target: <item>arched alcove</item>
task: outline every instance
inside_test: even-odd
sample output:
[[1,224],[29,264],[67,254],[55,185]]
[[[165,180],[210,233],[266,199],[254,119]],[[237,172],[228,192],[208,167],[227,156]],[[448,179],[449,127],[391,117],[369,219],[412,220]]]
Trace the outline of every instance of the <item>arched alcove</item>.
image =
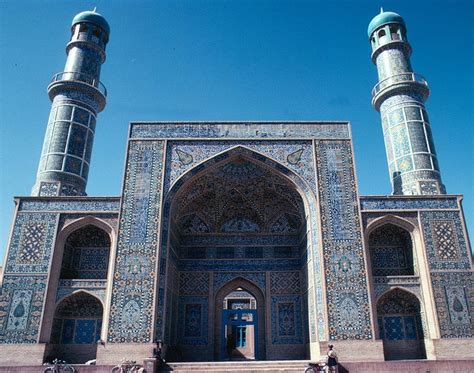
[[111,243],[109,234],[102,229],[94,225],[89,224],[74,231],[68,236],[64,244],[63,258],[62,261],[60,279],[106,279],[108,267]]
[[427,357],[424,342],[424,334],[422,324],[420,303],[417,297],[413,293],[397,288],[388,292],[381,296],[377,303],[377,318],[379,326],[379,335],[383,342],[385,360],[423,359]]
[[45,359],[49,361],[57,357],[70,363],[84,363],[89,360],[95,359],[97,351],[97,343],[100,339],[103,316],[103,306],[100,300],[90,294],[83,291],[80,291],[71,295],[60,301],[55,310],[50,341],[51,345],[50,356]]
[[415,275],[415,270],[412,239],[410,233],[397,225],[391,223],[387,223],[374,229],[369,236],[369,244],[372,272],[372,276],[405,275]]
[[[299,186],[305,183],[280,164],[246,148],[238,147],[232,149],[198,165],[178,179],[167,194],[163,208],[164,218],[161,250],[167,253],[165,316],[163,336],[168,360],[190,361],[197,360],[221,360],[226,358],[222,351],[221,320],[224,312],[223,303],[225,297],[240,287],[255,297],[258,325],[254,329],[259,341],[253,353],[245,354],[246,358],[275,358],[286,359],[305,358],[307,351],[305,343],[308,332],[307,281],[305,256],[308,248],[306,222],[309,208],[305,207],[305,199],[310,192]],[[290,304],[293,313],[299,315],[293,319],[296,327],[292,329],[292,334],[278,335],[278,329],[263,331],[265,321],[274,314],[278,315],[280,303]],[[221,296],[216,293],[228,281],[237,278],[251,280],[261,294],[261,300],[248,286],[236,285]],[[272,297],[272,286],[265,295],[265,283],[270,276],[275,279],[275,297]],[[280,278],[288,272],[292,279],[291,285],[282,285]],[[265,308],[265,297],[272,299],[271,307]],[[265,338],[271,341],[265,346]],[[282,271],[282,275],[271,271]]]

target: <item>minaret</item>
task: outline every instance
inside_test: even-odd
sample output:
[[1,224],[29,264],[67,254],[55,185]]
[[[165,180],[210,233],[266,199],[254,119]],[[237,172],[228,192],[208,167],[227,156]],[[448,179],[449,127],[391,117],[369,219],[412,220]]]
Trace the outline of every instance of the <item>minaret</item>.
[[93,10],[78,13],[72,21],[71,34],[71,39],[66,48],[67,58],[64,71],[54,75],[48,89],[48,93],[52,103],[36,180],[31,194],[35,196],[84,196],[89,170],[97,113],[105,108],[107,91],[99,79],[101,65],[106,60],[105,48],[109,38],[110,28],[104,17]]
[[407,31],[403,18],[398,14],[381,10],[380,14],[373,18],[368,27],[368,34],[372,49],[372,61],[377,66],[379,82],[375,86],[372,92],[373,97],[372,104],[381,114],[384,137],[394,195],[446,194],[442,181],[428,117],[424,104],[430,93],[426,80],[421,76],[413,72],[410,61],[411,47],[407,39]]

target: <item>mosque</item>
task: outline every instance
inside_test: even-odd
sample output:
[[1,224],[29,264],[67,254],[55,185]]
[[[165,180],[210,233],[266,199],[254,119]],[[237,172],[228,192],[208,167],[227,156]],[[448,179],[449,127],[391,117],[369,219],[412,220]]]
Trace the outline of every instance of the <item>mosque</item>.
[[30,196],[15,198],[15,210],[1,282],[0,305],[0,365],[40,364],[54,356],[75,364],[96,358],[98,365],[115,363],[125,356],[138,362],[151,356],[158,345],[168,361],[275,360],[314,360],[324,356],[328,343],[335,344],[343,361],[357,361],[474,359],[474,301],[472,256],[460,196],[447,194],[443,184],[425,104],[430,91],[426,80],[412,70],[406,24],[400,14],[382,11],[369,23],[368,36],[379,79],[373,90],[372,106],[380,113],[393,192],[390,196],[359,196],[357,187],[349,122],[131,122],[121,196],[111,197],[86,196],[86,189],[97,116],[106,106],[107,91],[99,77],[111,31],[105,18],[94,11],[84,11],[73,18],[65,68],[54,76],[47,90],[52,103],[36,180]]

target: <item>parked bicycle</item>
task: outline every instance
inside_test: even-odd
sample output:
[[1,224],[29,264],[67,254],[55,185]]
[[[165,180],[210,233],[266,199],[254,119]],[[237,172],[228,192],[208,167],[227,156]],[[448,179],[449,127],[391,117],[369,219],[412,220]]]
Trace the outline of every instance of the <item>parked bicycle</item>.
[[46,366],[46,367],[43,372],[46,373],[75,373],[75,371],[74,367],[68,364],[64,361],[60,360],[56,358],[51,362],[53,363],[46,363],[42,365]]
[[326,363],[324,362],[319,362],[317,363],[313,362],[309,362],[308,365],[308,367],[306,367],[304,373],[318,373],[325,372]]
[[138,364],[134,361],[123,359],[120,364],[116,365],[111,371],[111,373],[146,373],[144,368],[139,364]]

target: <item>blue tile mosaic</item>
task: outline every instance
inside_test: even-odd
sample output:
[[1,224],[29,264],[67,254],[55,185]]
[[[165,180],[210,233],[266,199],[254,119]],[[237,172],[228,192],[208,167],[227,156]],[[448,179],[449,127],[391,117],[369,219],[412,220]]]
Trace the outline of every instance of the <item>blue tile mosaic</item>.
[[345,139],[349,138],[349,132],[347,122],[262,122],[255,123],[251,122],[167,122],[144,123],[136,122],[131,124],[130,137],[134,139],[151,138],[155,139],[174,138],[222,138],[229,139],[236,138],[240,139],[245,138],[249,139],[254,138],[294,138],[298,139],[305,138],[330,138]]
[[47,275],[37,275],[33,276],[17,275],[10,275],[6,274],[4,277],[2,287],[0,294],[0,344],[5,343],[34,343],[38,342],[38,336],[43,309],[43,305],[46,289],[47,279]]
[[280,295],[271,297],[271,322],[272,344],[299,344],[303,343],[301,301],[301,297],[298,295]]
[[472,316],[472,311],[474,308],[474,298],[473,294],[474,284],[474,275],[472,271],[465,271],[461,272],[431,272],[431,279],[436,307],[440,326],[441,338],[474,338],[474,324]]
[[61,199],[62,200],[52,199],[36,198],[20,199],[19,211],[50,211],[67,212],[72,211],[103,212],[118,212],[120,208],[120,198],[95,198],[85,199],[81,198]]
[[181,345],[206,345],[208,342],[208,297],[204,296],[179,296],[179,325],[180,325],[178,337]]
[[10,244],[7,263],[5,269],[5,273],[47,273],[49,269],[51,255],[55,238],[58,220],[57,214],[39,213],[17,213]]
[[[159,217],[161,212],[161,177],[163,170],[164,143],[160,141],[132,141],[129,145],[128,157],[121,209],[121,216],[114,279],[112,288],[111,315],[109,320],[108,341],[113,343],[124,342],[150,342],[153,337],[151,333],[154,316],[152,311],[154,300],[154,282],[156,274],[155,270],[158,258],[157,250]],[[160,299],[163,295],[164,277],[160,279],[160,288],[158,292],[158,305],[163,308],[163,303]],[[127,265],[125,258],[137,258],[142,265]],[[162,309],[158,309],[157,313],[161,321],[163,315]],[[135,210],[136,205],[141,206],[138,216]],[[167,253],[162,253],[164,259]]]
[[361,210],[419,210],[442,209],[459,209],[458,201],[457,197],[450,197],[434,198],[414,196],[406,198],[388,197],[364,197],[366,196],[360,198]]
[[471,269],[471,264],[470,253],[467,246],[463,231],[463,225],[461,219],[461,215],[459,211],[428,211],[420,213],[425,244],[425,248],[427,252],[429,265],[432,270],[465,269]]
[[329,325],[331,325],[329,336],[330,340],[345,339],[371,339],[373,335],[369,310],[369,304],[362,238],[359,226],[358,198],[356,189],[351,146],[350,141],[316,141],[315,145],[318,174],[319,195],[324,253],[324,266],[326,270],[326,298],[329,305],[328,310]]

